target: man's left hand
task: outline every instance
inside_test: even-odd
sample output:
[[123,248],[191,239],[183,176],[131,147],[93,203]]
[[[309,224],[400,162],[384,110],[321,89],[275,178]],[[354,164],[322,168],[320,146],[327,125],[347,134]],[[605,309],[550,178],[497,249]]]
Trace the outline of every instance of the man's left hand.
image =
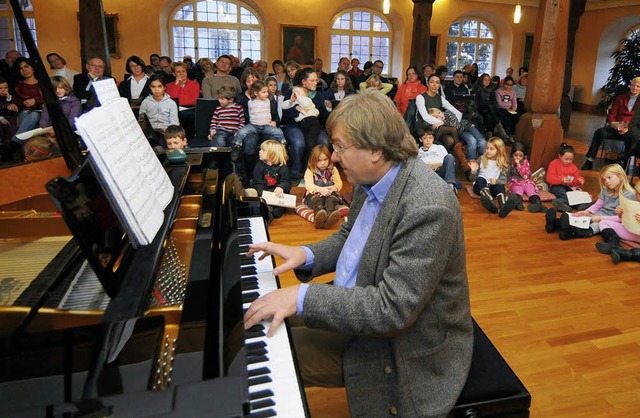
[[272,337],[278,328],[286,318],[295,314],[297,310],[297,300],[299,285],[278,289],[259,298],[252,303],[244,316],[245,330],[250,328],[266,318],[272,318],[270,327],[266,337]]

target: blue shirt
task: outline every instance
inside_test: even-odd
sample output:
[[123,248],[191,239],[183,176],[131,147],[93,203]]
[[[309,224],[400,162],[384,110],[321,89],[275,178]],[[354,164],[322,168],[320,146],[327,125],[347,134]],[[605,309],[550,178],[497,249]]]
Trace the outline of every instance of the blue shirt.
[[[402,165],[398,164],[392,167],[374,186],[361,186],[368,196],[344,244],[336,265],[336,277],[333,285],[351,288],[355,286],[362,251],[369,237],[372,228],[388,193]],[[302,315],[304,298],[308,289],[308,284],[304,283],[300,285],[297,301],[297,314]],[[303,247],[307,256],[306,263],[299,268],[310,269],[314,261],[313,254],[309,248]]]

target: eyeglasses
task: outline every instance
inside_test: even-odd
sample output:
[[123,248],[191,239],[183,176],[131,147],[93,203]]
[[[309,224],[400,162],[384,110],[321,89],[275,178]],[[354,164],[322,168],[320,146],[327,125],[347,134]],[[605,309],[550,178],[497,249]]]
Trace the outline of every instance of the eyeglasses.
[[103,65],[95,64],[89,64],[90,67],[99,68],[104,68],[104,66]]
[[506,86],[511,86],[514,84],[510,83],[505,83]]
[[344,153],[347,149],[352,147],[356,145],[354,144],[352,144],[345,147],[334,146],[334,152],[340,155]]

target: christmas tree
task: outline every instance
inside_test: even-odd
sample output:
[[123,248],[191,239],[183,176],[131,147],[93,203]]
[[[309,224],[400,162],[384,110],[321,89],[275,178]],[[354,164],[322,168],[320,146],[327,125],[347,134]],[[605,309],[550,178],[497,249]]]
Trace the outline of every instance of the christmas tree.
[[640,29],[632,32],[629,36],[621,40],[619,48],[610,55],[615,61],[615,65],[610,69],[607,83],[603,86],[604,98],[599,104],[607,109],[613,102],[617,95],[628,92],[630,81],[634,78],[640,76]]

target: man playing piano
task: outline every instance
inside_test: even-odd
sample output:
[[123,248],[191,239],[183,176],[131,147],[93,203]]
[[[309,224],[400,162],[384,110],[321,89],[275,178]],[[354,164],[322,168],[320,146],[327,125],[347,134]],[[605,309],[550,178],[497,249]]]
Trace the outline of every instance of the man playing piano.
[[[316,244],[296,247],[267,242],[250,246],[249,254],[282,256],[284,263],[274,269],[274,275],[293,269],[302,284],[277,290],[255,300],[245,314],[245,329],[263,320],[271,320],[268,336],[272,335],[286,317],[297,315],[304,320],[304,326],[291,328],[304,385],[330,387],[346,386],[351,416],[380,416],[387,415],[441,417],[452,409],[465,383],[471,362],[473,340],[466,270],[463,227],[459,205],[447,184],[417,158],[417,147],[391,100],[375,91],[345,98],[326,121],[334,148],[332,161],[341,165],[349,182],[355,185],[349,220],[332,236]],[[333,284],[307,283],[315,277],[333,271],[337,274]]]

